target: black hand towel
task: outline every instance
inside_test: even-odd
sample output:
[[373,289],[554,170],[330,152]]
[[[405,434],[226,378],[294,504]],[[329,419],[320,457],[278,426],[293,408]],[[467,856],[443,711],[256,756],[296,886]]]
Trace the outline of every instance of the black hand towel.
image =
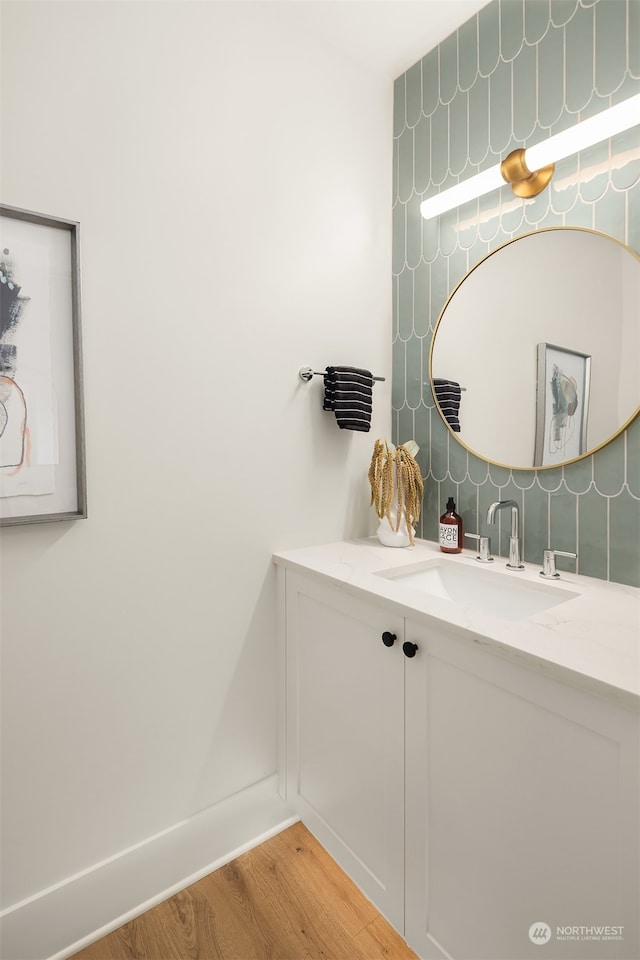
[[324,375],[325,395],[324,393],[323,410],[334,411],[339,428],[368,432],[371,424],[373,378],[371,372],[363,369],[345,366],[328,366]]
[[458,416],[461,396],[461,388],[459,383],[450,380],[434,378],[433,382],[435,396],[445,418],[454,432],[460,432],[461,428]]

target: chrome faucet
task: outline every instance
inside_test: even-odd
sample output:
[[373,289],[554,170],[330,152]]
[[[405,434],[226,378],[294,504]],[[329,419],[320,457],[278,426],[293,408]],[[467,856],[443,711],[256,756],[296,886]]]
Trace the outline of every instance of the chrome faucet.
[[498,510],[509,507],[511,508],[511,533],[509,543],[509,560],[506,565],[508,569],[520,571],[524,570],[524,566],[521,562],[520,557],[519,518],[519,508],[517,503],[513,500],[504,500],[506,501],[495,502],[490,505],[487,512],[487,524],[495,524],[495,515]]

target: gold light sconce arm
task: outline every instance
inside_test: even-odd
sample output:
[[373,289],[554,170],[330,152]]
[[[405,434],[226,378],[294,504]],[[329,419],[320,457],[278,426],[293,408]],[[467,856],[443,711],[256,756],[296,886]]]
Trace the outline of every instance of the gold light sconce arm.
[[552,163],[532,172],[525,163],[525,149],[521,148],[513,151],[501,162],[500,167],[501,174],[506,183],[510,184],[514,194],[522,198],[528,198],[535,197],[545,189],[552,179],[556,164]]

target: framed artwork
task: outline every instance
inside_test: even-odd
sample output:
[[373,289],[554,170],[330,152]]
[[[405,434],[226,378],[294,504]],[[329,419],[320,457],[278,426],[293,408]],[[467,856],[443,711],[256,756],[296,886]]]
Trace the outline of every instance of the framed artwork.
[[0,218],[0,524],[11,525],[86,517],[86,501],[80,309],[79,225],[75,222],[1,205]]
[[591,364],[591,356],[574,350],[547,343],[538,343],[537,355],[536,435],[535,439],[534,466],[546,466],[563,463],[579,457],[587,451],[587,430]]

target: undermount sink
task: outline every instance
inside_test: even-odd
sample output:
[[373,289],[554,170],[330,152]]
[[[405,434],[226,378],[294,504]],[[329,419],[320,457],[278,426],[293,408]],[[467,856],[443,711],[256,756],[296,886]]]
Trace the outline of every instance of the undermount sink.
[[405,567],[379,571],[377,575],[428,595],[469,607],[498,618],[510,620],[519,620],[528,618],[578,596],[576,592],[558,586],[518,579],[520,573],[505,573],[463,565],[452,561],[433,560]]

